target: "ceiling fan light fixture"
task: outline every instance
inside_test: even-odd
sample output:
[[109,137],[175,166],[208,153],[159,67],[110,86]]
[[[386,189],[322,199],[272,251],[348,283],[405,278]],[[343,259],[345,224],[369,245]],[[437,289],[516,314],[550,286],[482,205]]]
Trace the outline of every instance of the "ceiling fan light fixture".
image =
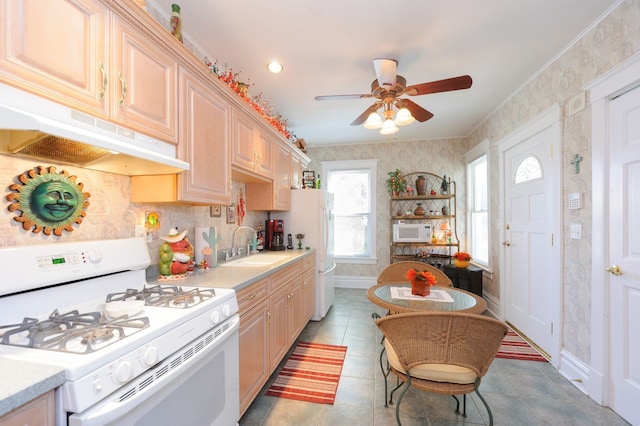
[[399,129],[391,118],[387,118],[384,122],[381,129],[379,133],[383,135],[390,135],[396,133]]
[[397,126],[402,126],[407,125],[412,123],[416,120],[415,119],[407,108],[401,108],[397,113],[394,121]]
[[380,115],[376,112],[375,111],[370,114],[369,115],[367,119],[363,125],[366,129],[373,129],[371,130],[379,129],[381,128],[383,124]]

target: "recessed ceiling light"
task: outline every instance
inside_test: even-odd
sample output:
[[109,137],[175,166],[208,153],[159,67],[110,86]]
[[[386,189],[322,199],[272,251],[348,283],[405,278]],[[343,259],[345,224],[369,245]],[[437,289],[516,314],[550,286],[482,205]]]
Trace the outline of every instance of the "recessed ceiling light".
[[268,63],[267,67],[269,70],[271,72],[275,74],[279,73],[285,68],[281,64],[275,61]]

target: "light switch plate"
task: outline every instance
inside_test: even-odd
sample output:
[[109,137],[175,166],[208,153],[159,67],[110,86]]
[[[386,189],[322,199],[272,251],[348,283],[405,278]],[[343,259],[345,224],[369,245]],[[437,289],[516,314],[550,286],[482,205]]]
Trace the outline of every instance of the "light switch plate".
[[571,223],[570,226],[570,238],[573,239],[582,239],[582,225],[577,223]]

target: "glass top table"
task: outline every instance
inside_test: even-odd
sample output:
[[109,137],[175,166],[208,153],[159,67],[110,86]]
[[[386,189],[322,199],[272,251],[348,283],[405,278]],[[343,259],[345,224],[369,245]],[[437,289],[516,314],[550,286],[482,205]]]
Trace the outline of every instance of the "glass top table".
[[419,311],[430,312],[458,312],[476,314],[481,314],[486,310],[487,306],[486,301],[482,298],[475,294],[461,289],[445,286],[435,286],[431,290],[444,290],[453,300],[453,302],[445,302],[426,299],[422,300],[416,300],[396,299],[391,296],[391,287],[411,287],[410,283],[406,282],[397,282],[395,283],[386,283],[374,285],[368,289],[367,296],[371,302],[388,310],[392,313],[419,312]]

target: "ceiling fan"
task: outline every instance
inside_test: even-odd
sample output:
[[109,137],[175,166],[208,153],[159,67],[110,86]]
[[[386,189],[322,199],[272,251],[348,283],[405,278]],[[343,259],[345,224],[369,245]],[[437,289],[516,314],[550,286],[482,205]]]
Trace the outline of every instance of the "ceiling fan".
[[[356,94],[338,95],[316,96],[314,100],[331,100],[369,98],[379,99],[353,121],[351,125],[359,125],[364,123],[366,128],[382,128],[381,133],[386,134],[396,133],[397,129],[396,125],[402,125],[409,124],[415,120],[422,122],[426,121],[433,117],[432,113],[410,100],[399,96],[405,95],[414,96],[465,89],[471,88],[472,78],[467,75],[407,86],[405,78],[397,74],[397,61],[392,59],[379,58],[373,60],[377,79],[371,82],[371,94]],[[384,124],[376,111],[383,106]],[[396,129],[384,132],[386,123],[392,126]],[[394,106],[398,111],[396,119],[392,120],[394,113]]]

